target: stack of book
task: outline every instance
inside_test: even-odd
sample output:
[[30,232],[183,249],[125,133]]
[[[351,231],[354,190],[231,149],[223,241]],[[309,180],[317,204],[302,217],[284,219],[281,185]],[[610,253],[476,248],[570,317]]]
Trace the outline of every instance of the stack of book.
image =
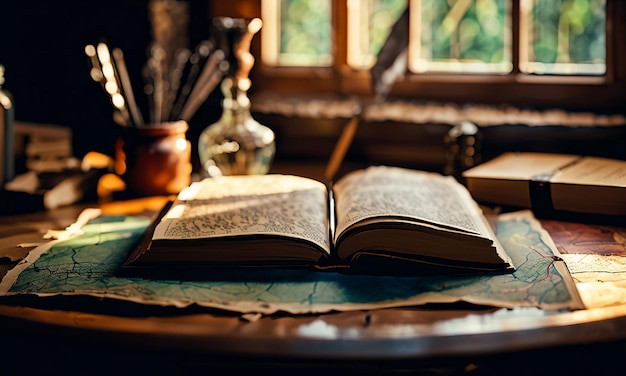
[[51,209],[77,202],[86,198],[95,196],[97,189],[97,181],[104,171],[84,167],[81,160],[73,156],[72,139],[72,133],[70,128],[56,125],[16,122],[14,129],[16,161],[22,161],[16,170],[18,174],[11,180],[5,183],[1,191],[0,200],[2,213],[20,213]]

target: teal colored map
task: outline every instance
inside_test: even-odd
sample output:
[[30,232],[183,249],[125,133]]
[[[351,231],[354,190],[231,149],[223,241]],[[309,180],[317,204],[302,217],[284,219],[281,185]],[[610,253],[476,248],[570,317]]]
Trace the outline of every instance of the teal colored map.
[[120,277],[119,270],[130,250],[149,224],[148,219],[124,216],[101,216],[82,227],[83,234],[68,240],[50,242],[31,251],[28,257],[5,276],[0,286],[0,295],[13,297],[28,294],[43,297],[59,295],[76,296],[88,295],[108,299],[116,299],[150,305],[184,307],[194,305],[233,312],[271,314],[282,312],[297,314],[414,306],[430,303],[452,303],[462,301],[475,304],[507,308],[524,307],[536,307],[551,310],[584,308],[573,281],[551,240],[533,217],[526,212],[520,212],[513,215],[501,216],[497,226],[497,236],[516,266],[516,271],[510,274],[455,277],[446,276],[406,277],[368,276],[297,270],[236,270],[225,276],[214,274],[201,281],[162,280]]

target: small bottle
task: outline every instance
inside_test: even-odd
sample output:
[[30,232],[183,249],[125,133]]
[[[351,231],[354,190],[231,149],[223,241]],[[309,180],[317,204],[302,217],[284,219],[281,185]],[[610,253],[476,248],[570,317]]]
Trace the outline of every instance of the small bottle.
[[13,179],[14,175],[14,156],[13,141],[14,104],[13,99],[9,92],[8,92],[1,87],[4,83],[4,66],[0,65],[0,143],[2,147],[2,156],[0,168],[0,180],[1,186]]
[[454,176],[460,183],[465,183],[461,173],[477,164],[481,162],[481,153],[482,135],[478,126],[471,122],[467,121],[464,121],[452,127],[444,136],[444,141],[446,148],[446,162],[444,168],[444,174]]

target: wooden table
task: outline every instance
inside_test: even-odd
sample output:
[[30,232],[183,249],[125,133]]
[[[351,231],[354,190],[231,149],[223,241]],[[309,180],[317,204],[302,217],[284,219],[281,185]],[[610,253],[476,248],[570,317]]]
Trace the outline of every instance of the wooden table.
[[[276,316],[247,321],[236,315],[190,309],[180,310],[138,311],[125,305],[104,310],[96,300],[86,300],[85,306],[68,310],[55,306],[0,304],[0,341],[4,350],[6,369],[14,372],[56,369],[68,372],[110,373],[151,372],[178,374],[199,371],[269,371],[275,373],[343,371],[347,373],[412,372],[424,374],[526,374],[530,372],[553,373],[592,371],[598,374],[610,374],[623,367],[620,355],[626,350],[626,305],[546,315],[522,313],[486,307],[452,306],[376,310],[299,316]],[[46,212],[0,217],[0,251],[5,252],[15,243],[41,240],[42,231],[50,228],[61,229],[72,223],[85,205],[76,205]],[[107,213],[152,211],[160,207],[166,198],[157,197],[141,200],[110,202],[101,206]],[[5,257],[2,264],[5,270],[11,266]]]

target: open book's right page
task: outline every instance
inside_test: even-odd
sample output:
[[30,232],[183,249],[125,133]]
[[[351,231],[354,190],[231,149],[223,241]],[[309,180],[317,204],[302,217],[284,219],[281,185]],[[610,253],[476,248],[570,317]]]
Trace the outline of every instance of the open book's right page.
[[453,232],[458,231],[480,238],[492,239],[503,260],[510,260],[499,244],[480,208],[466,189],[452,177],[429,172],[410,170],[397,167],[381,166],[373,166],[366,169],[353,172],[341,178],[333,188],[336,201],[336,222],[335,241],[339,238],[343,232],[363,220],[384,217],[402,219],[409,219],[446,228]]

